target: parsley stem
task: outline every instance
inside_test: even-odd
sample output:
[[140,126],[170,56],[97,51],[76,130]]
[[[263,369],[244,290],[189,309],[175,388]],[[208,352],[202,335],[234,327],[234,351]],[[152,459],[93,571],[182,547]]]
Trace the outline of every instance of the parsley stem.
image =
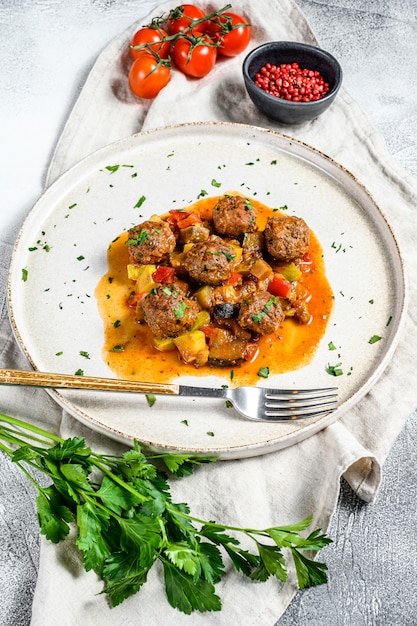
[[11,417],[4,414],[0,414],[0,420],[7,423],[12,424],[27,431],[40,435],[44,437],[48,440],[51,440],[57,443],[62,443],[65,441],[63,439],[51,433],[32,424],[23,421],[16,418]]
[[90,459],[93,465],[98,469],[104,474],[110,478],[119,485],[136,496],[138,500],[142,502],[145,502],[150,499],[139,492],[133,487],[128,483],[121,479],[111,471],[107,467],[106,465],[99,461],[97,455],[91,453]]

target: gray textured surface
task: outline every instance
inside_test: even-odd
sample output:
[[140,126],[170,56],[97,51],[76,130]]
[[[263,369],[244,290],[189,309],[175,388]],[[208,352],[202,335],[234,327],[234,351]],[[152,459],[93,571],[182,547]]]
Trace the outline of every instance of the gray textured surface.
[[[47,166],[57,137],[89,70],[102,47],[114,36],[157,4],[148,0],[74,0],[70,3],[59,0],[2,0],[0,4],[1,52],[2,59],[0,116],[2,120],[0,149],[1,211],[8,213],[5,222],[9,235],[16,232],[24,216],[41,192]],[[344,483],[329,533],[335,542],[322,553],[329,567],[329,585],[299,593],[279,621],[279,626],[414,626],[417,622],[417,596],[415,592],[417,565],[417,497],[416,462],[417,414],[410,417],[387,459],[380,493],[375,504],[364,505]],[[414,0],[334,0],[299,0],[298,4],[304,12],[321,44],[340,60],[344,69],[345,85],[383,136],[391,152],[403,167],[417,175],[417,66],[417,4]],[[0,626],[26,626],[30,620],[30,610],[38,563],[38,531],[34,502],[34,490],[17,468],[0,455]],[[0,273],[6,273],[10,250],[4,247],[0,252]]]

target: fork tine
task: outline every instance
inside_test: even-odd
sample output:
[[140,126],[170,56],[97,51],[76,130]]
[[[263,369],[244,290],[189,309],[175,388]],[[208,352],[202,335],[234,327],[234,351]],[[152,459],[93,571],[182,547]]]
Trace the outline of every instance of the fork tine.
[[303,389],[294,390],[288,389],[264,389],[265,397],[269,399],[277,398],[285,398],[288,403],[288,396],[301,397],[319,398],[336,397],[338,388],[334,387],[327,388]]
[[322,388],[320,389],[282,390],[266,389],[264,393],[264,415],[266,419],[273,419],[274,417],[281,420],[286,419],[291,420],[314,417],[318,417],[325,414],[334,409],[337,403],[337,388]]
[[308,412],[298,411],[294,410],[292,411],[288,409],[286,410],[275,411],[265,410],[264,413],[264,419],[270,419],[272,422],[275,418],[279,421],[288,420],[296,420],[305,418],[318,417],[328,414],[332,408],[327,408],[325,409],[316,407],[316,409],[312,411]]

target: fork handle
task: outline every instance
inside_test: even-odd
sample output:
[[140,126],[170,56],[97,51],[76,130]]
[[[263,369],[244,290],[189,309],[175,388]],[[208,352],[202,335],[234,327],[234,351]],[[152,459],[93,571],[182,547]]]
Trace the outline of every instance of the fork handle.
[[48,388],[81,389],[127,392],[152,393],[175,395],[179,395],[179,386],[174,384],[151,383],[105,378],[71,375],[49,373],[45,373],[37,371],[30,371],[6,369],[0,369],[0,385],[15,385],[30,386]]

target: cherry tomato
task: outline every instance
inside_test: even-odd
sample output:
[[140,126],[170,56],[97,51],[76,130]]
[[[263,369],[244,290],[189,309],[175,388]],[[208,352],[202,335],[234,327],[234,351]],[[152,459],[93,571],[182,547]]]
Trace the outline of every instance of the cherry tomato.
[[[171,35],[180,33],[189,26],[193,20],[199,20],[205,17],[206,15],[202,9],[195,5],[191,4],[183,4],[178,6],[170,12],[167,23],[167,27],[168,31]],[[202,22],[195,27],[189,30],[186,34],[194,34],[194,32],[204,32],[208,22]]]
[[170,79],[170,68],[160,62],[150,53],[142,53],[132,64],[128,77],[130,89],[136,96],[147,99],[151,99],[156,97],[162,88],[166,86]]
[[176,40],[172,49],[172,57],[177,68],[185,74],[192,77],[200,78],[208,74],[213,68],[215,64],[217,56],[217,51],[215,46],[213,46],[211,40],[200,33],[193,42],[183,36]]
[[147,26],[138,30],[134,35],[131,41],[131,46],[140,46],[146,44],[150,45],[143,48],[137,49],[130,48],[130,52],[133,59],[138,58],[142,52],[152,51],[159,55],[161,59],[169,57],[170,45],[170,41],[161,41],[166,37],[168,37],[168,33],[160,27],[155,27]]
[[218,53],[224,56],[231,57],[238,55],[248,46],[251,38],[251,28],[246,19],[236,13],[225,12],[209,21],[207,27],[207,32],[214,42],[219,43]]

